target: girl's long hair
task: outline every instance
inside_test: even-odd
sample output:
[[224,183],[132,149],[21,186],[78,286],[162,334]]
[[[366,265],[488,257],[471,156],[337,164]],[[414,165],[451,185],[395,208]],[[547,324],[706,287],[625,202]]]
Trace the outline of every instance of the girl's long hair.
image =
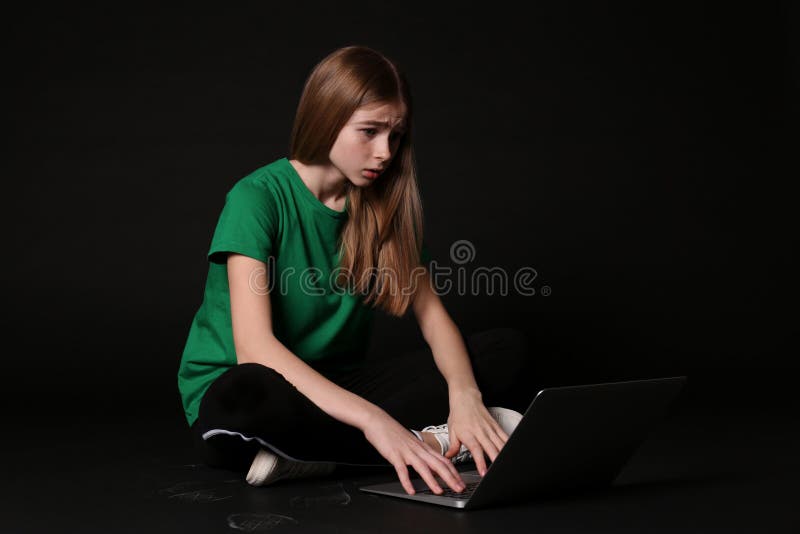
[[341,232],[339,244],[339,265],[337,283],[363,295],[364,301],[392,315],[403,316],[415,295],[416,277],[421,274],[420,255],[423,236],[423,215],[412,146],[412,101],[406,78],[394,62],[375,50],[362,46],[347,46],[334,51],[315,66],[305,83],[296,114],[289,147],[290,158],[305,164],[330,164],[329,153],[342,128],[358,107],[381,103],[398,103],[406,108],[405,131],[390,165],[371,185],[362,188],[354,186],[348,181],[346,187],[348,218]]

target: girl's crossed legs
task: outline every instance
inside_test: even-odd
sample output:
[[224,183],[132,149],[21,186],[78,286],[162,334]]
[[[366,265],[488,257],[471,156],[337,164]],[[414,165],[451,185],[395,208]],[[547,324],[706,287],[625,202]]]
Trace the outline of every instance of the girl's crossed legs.
[[[198,418],[192,427],[193,440],[203,461],[210,466],[246,472],[259,448],[267,448],[276,454],[295,460],[327,462],[355,465],[390,466],[358,429],[331,417],[300,392],[279,373],[259,363],[247,363],[230,368],[213,382],[202,398]],[[426,426],[445,423],[449,414],[449,396],[446,382],[436,366],[430,347],[373,362],[366,362],[358,369],[347,372],[329,371],[320,366],[319,371],[335,383],[377,405],[407,428],[419,430]],[[512,328],[498,328],[474,333],[464,338],[475,376],[485,407],[500,406],[524,412],[536,391],[525,383],[525,370],[529,356],[529,343],[524,333]]]

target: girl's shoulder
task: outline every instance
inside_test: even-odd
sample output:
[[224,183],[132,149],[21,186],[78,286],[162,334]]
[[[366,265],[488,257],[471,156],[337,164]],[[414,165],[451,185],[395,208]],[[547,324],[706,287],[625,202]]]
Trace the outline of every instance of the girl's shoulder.
[[229,190],[228,196],[255,194],[259,196],[276,197],[281,197],[283,190],[287,187],[286,182],[286,171],[285,166],[289,164],[287,158],[281,158],[257,168],[251,171],[236,181]]

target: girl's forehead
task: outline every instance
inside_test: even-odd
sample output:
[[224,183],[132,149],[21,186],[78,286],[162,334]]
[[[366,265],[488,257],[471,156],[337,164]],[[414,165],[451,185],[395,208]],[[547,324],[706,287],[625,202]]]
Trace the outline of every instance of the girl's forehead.
[[403,126],[405,119],[405,108],[395,104],[383,104],[383,105],[364,107],[359,108],[353,113],[352,122],[361,122],[366,121],[382,123],[387,126],[392,127]]

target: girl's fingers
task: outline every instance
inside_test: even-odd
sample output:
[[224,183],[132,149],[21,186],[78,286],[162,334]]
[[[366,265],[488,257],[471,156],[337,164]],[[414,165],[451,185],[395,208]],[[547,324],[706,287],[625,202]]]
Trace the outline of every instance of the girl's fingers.
[[[486,464],[483,456],[484,452],[493,462],[499,452],[499,450],[490,438],[488,433],[482,428],[470,437],[468,441],[474,444],[473,446],[466,445],[471,453],[480,473],[486,470]],[[481,450],[480,461],[473,449],[474,446]],[[483,471],[481,469],[481,464],[483,467]]]
[[508,435],[497,422],[493,418],[492,420],[493,428],[495,432],[502,440],[503,444],[508,441],[509,437]]
[[436,454],[430,447],[414,440],[414,446],[407,449],[399,454],[397,458],[391,462],[395,469],[399,480],[405,491],[410,495],[414,495],[415,491],[408,472],[407,466],[412,466],[434,493],[439,494],[444,492],[434,476],[433,471],[454,490],[461,491],[465,486],[458,472],[450,461],[440,454]]
[[451,461],[447,460],[444,456],[430,452],[428,456],[434,458],[429,464],[449,486],[456,491],[460,491],[466,486]]
[[488,427],[490,429],[485,431],[487,438],[494,446],[496,451],[492,457],[492,452],[488,451],[493,463],[500,451],[508,440],[509,437],[496,420],[492,417],[490,417]]
[[414,456],[410,463],[425,482],[434,493],[439,494],[444,492],[433,476],[429,467],[421,458]]
[[415,492],[411,483],[407,468],[405,462],[397,462],[393,464],[395,468],[399,479],[406,492],[410,495],[414,495]]
[[434,471],[448,486],[457,491],[463,490],[465,486],[457,471],[450,461],[445,458],[440,454],[436,454],[428,447],[421,449],[427,454],[416,456],[416,463],[412,463],[415,469],[425,481],[434,493],[438,494],[444,491],[434,476]]
[[469,450],[476,465],[478,472],[482,475],[485,473],[487,468],[483,449],[479,442],[474,438],[470,438],[465,444],[468,450]]
[[462,479],[460,474],[454,465],[451,460],[448,459],[441,455],[436,455],[440,462],[442,462],[446,467],[453,475],[460,484],[464,485],[463,479]]
[[[432,466],[437,466],[437,471],[444,480],[454,489],[458,486],[464,486],[463,480],[461,479],[460,474],[450,460],[441,454],[436,452],[427,445],[422,445],[423,449],[427,454],[423,458]],[[439,471],[442,466],[450,476],[447,476]],[[436,463],[432,463],[428,458],[433,458]]]
[[493,432],[489,432],[487,439],[491,442],[493,447],[493,451],[490,451],[490,457],[493,463],[494,462],[504,445],[503,441],[497,434]]
[[499,449],[490,436],[487,432],[483,431],[480,435],[480,443],[489,458],[493,462],[499,453]]

